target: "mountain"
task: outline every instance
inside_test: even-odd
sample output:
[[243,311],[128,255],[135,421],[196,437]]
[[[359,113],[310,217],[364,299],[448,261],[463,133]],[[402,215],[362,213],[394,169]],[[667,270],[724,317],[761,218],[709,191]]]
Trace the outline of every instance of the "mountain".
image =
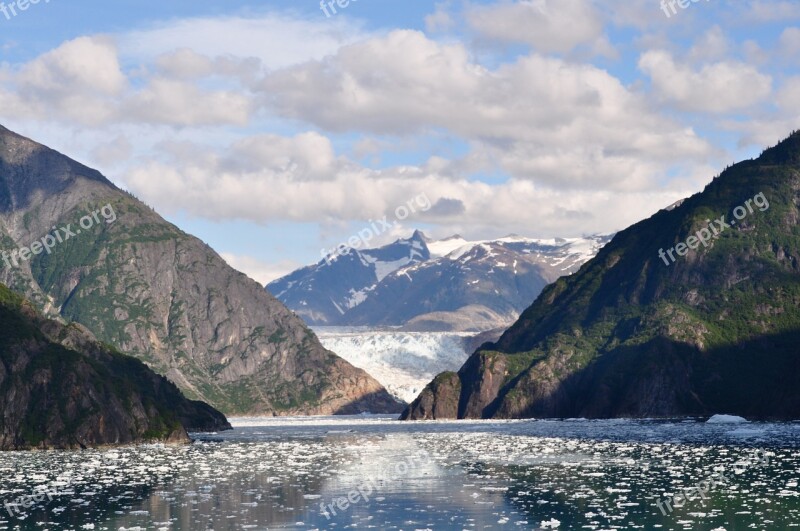
[[267,285],[267,290],[311,325],[345,325],[342,315],[364,301],[370,291],[389,274],[404,266],[421,262],[430,258],[423,233],[417,231],[408,239],[401,239],[392,244],[380,248],[361,251],[349,248],[340,254],[328,256],[317,264],[299,269]]
[[178,229],[128,193],[119,189],[96,171],[6,129],[0,128],[0,246],[7,251],[1,258],[0,281],[30,299],[45,313],[84,325],[102,341],[132,355],[175,383],[190,398],[204,401],[229,414],[321,414],[395,411],[399,406],[375,379],[324,349],[304,323],[254,281],[229,267],[208,245]]
[[142,363],[100,343],[80,325],[65,325],[46,319],[26,301],[0,284],[0,450],[15,450],[35,448],[73,448],[152,441],[173,442],[190,442],[186,431],[217,431],[231,428],[224,416],[206,404],[187,400],[173,383],[151,371]]
[[401,239],[382,248],[365,250],[348,249],[339,256],[328,257],[317,264],[303,268],[269,284],[266,288],[311,325],[360,326],[401,326],[410,331],[482,331],[510,325],[546,285],[563,275],[576,270],[609,240],[610,236],[569,239],[535,240],[513,236],[491,241],[468,241],[458,236],[434,242],[417,230],[410,239]]
[[800,133],[796,133],[776,147],[766,150],[758,159],[745,161],[727,169],[701,192],[617,234],[613,240],[575,274],[551,284],[496,343],[482,346],[457,373],[441,373],[403,414],[403,418],[656,417],[726,413],[754,419],[800,419],[800,239]]

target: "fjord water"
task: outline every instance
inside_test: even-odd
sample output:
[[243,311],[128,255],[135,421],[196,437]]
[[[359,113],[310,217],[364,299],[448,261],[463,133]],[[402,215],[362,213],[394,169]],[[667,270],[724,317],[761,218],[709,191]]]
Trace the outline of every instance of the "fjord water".
[[[386,417],[365,416],[276,419],[233,419],[234,431],[215,434],[196,434],[197,441],[189,446],[149,445],[109,450],[0,453],[0,499],[3,503],[37,492],[37,487],[57,487],[52,501],[31,502],[12,518],[4,508],[0,521],[0,529],[161,529],[165,530],[230,529],[686,529],[704,530],[785,529],[800,525],[800,491],[797,486],[800,469],[800,423],[705,424],[697,421],[636,421],[622,420],[398,422]],[[729,473],[731,480],[664,516],[656,501],[696,485],[715,471]],[[758,448],[768,457],[759,463],[752,457]]]

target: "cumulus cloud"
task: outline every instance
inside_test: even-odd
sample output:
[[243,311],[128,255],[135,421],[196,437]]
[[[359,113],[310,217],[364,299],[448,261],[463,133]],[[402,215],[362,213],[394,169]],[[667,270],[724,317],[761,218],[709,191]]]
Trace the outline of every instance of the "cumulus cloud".
[[689,51],[689,58],[694,62],[706,62],[718,60],[724,60],[729,54],[732,46],[730,40],[725,34],[720,26],[716,25],[706,31],[695,43]]
[[224,125],[228,124],[245,125],[252,110],[252,101],[244,91],[205,89],[186,81],[156,77],[149,78],[143,87],[137,89],[121,68],[116,45],[111,39],[104,37],[79,37],[16,68],[5,66],[0,71],[0,94],[5,101],[14,103],[1,108],[0,115],[7,118],[27,118],[55,120],[92,127],[124,123],[157,124],[180,126]]
[[683,110],[721,114],[750,108],[764,101],[772,92],[772,77],[761,73],[754,67],[740,62],[725,61],[708,64],[697,70],[693,70],[690,66],[676,62],[672,55],[665,51],[655,50],[644,53],[639,60],[639,68],[650,77],[653,89],[663,100],[672,104]]
[[119,111],[121,119],[142,123],[162,124],[182,126],[227,125],[246,125],[253,108],[252,100],[245,94],[230,90],[204,90],[191,83],[161,78],[150,79],[146,87],[129,96],[121,105]]
[[496,165],[513,176],[563,187],[646,187],[660,166],[679,158],[688,161],[704,160],[713,150],[690,129],[675,124],[653,108],[646,99],[622,85],[619,80],[600,68],[532,54],[490,70],[471,61],[468,51],[460,44],[440,44],[415,31],[395,31],[388,35],[342,48],[337,55],[269,74],[260,87],[266,102],[274,111],[288,117],[306,121],[333,132],[354,131],[401,135],[420,134],[437,127],[471,142],[474,160]]
[[90,152],[92,159],[102,166],[107,167],[112,166],[125,161],[132,156],[133,148],[128,138],[122,135],[118,135],[113,140],[97,144]]
[[794,27],[787,28],[780,34],[779,42],[780,52],[785,56],[795,59],[800,55],[800,28]]
[[761,22],[769,22],[793,20],[800,19],[800,4],[794,1],[788,0],[751,0],[746,3],[744,18],[746,20]]
[[[109,36],[87,36],[68,41],[23,65],[0,65],[0,99],[7,103],[0,111],[0,118],[56,120],[73,125],[96,127],[127,123],[164,125],[177,127],[246,125],[256,108],[248,88],[267,71],[335,53],[342,45],[360,40],[367,35],[358,25],[346,20],[310,22],[278,14],[267,14],[262,16],[183,19],[161,24],[155,27]],[[217,78],[215,83],[204,82],[207,78]]]
[[152,63],[160,56],[181,50],[190,50],[199,56],[220,57],[256,58],[265,68],[272,69],[282,68],[314,59],[319,59],[338,50],[341,46],[361,40],[369,35],[359,24],[346,17],[336,17],[332,19],[304,20],[290,15],[273,12],[245,16],[233,16],[188,18],[159,23],[148,28],[138,29],[118,35],[118,40],[126,58],[145,63]]
[[436,6],[435,12],[426,16],[425,21],[426,30],[430,33],[434,33],[440,31],[446,31],[451,29],[454,27],[455,23],[449,9],[450,8],[449,3],[438,3]]
[[785,81],[778,92],[777,101],[782,111],[796,117],[800,117],[800,76],[793,76]]
[[102,123],[112,118],[117,98],[128,88],[128,82],[121,69],[113,41],[105,37],[81,37],[68,42],[20,66],[14,67],[6,65],[0,68],[0,78],[2,85],[0,96],[7,104],[3,106],[3,114],[9,117],[45,118],[57,115],[91,125]]
[[466,18],[469,25],[480,37],[495,41],[528,44],[538,51],[548,53],[561,53],[568,52],[581,45],[596,43],[602,39],[604,26],[602,17],[590,0],[521,0],[517,1],[507,1],[486,5],[472,5],[467,9]]
[[[775,77],[781,88],[774,99],[785,115],[780,121],[760,113],[762,103],[772,103],[772,78],[754,66],[734,59],[741,50],[748,60],[767,59],[762,40],[741,44],[722,17],[717,27],[706,23],[693,47],[651,0],[632,0],[611,5],[591,0],[502,0],[491,3],[441,3],[424,21],[429,31],[447,32],[440,40],[414,30],[367,32],[349,17],[311,21],[274,13],[174,20],[112,36],[79,37],[23,64],[0,66],[0,117],[71,128],[100,141],[85,149],[91,160],[118,168],[127,187],[164,213],[184,212],[210,220],[242,219],[255,223],[286,221],[335,226],[381,217],[422,192],[435,206],[408,224],[425,223],[442,233],[461,231],[489,236],[517,231],[545,237],[617,230],[699,189],[717,170],[721,150],[686,124],[698,117],[705,125],[709,113],[726,130],[739,131],[749,141],[775,137],[798,116],[799,81]],[[622,54],[641,53],[638,72],[624,71],[614,61],[586,59],[601,54],[612,58],[618,43]],[[789,57],[799,45],[796,28],[787,28],[777,42]],[[682,13],[680,29],[688,34],[704,12],[698,9]],[[755,20],[767,20],[767,1],[746,3]],[[420,146],[433,137],[456,146],[451,152]],[[751,113],[748,124],[732,122],[732,113]],[[770,2],[788,17],[794,3]],[[615,28],[636,34],[622,44]],[[262,267],[247,261],[248,272]],[[247,256],[229,257],[245,264]]]
[[[541,236],[557,234],[568,235],[614,230],[627,225],[691,193],[698,183],[674,183],[668,187],[621,191],[592,189],[566,190],[537,185],[528,180],[513,179],[495,184],[443,175],[438,170],[443,163],[440,159],[423,166],[400,166],[379,170],[362,167],[340,156],[319,154],[308,146],[326,144],[315,132],[283,139],[283,148],[270,153],[241,146],[270,144],[270,140],[258,137],[216,150],[208,146],[194,145],[168,146],[169,157],[182,157],[171,161],[153,161],[132,170],[124,178],[128,188],[162,212],[173,214],[179,212],[214,220],[245,220],[261,224],[278,221],[311,222],[331,224],[392,217],[398,206],[424,194],[433,207],[425,212],[419,211],[406,224],[424,223],[455,231],[468,229],[475,233],[505,233],[527,226]],[[306,168],[316,168],[316,178]]]

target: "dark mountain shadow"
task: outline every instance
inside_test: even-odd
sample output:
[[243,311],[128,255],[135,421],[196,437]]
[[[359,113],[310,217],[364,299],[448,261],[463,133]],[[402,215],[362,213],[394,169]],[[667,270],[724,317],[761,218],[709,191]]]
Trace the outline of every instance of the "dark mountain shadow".
[[[517,415],[524,418],[647,418],[689,416],[707,416],[719,413],[737,415],[753,420],[800,420],[800,331],[792,331],[761,336],[739,344],[707,350],[659,337],[638,346],[621,346],[602,354],[584,368],[564,379],[552,392],[533,401]],[[491,417],[498,413],[508,392],[521,384],[525,372],[503,387],[498,396],[484,411],[484,417]]]
[[404,402],[397,400],[384,390],[367,394],[357,400],[353,400],[335,410],[333,415],[355,415],[363,413],[399,414],[409,405]]

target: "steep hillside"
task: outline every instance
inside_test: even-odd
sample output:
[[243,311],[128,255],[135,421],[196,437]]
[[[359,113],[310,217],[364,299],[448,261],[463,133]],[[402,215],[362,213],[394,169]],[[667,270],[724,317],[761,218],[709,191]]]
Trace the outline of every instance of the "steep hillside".
[[98,342],[79,325],[64,325],[44,318],[26,301],[0,284],[0,451],[33,448],[75,448],[149,441],[188,442],[187,431],[217,431],[231,428],[224,416],[206,404],[187,400],[171,382],[153,372],[138,360],[125,356]]
[[230,414],[319,414],[394,411],[399,406],[375,379],[324,349],[304,323],[254,281],[229,267],[210,247],[173,226],[135,198],[120,190],[97,172],[34,142],[0,127],[0,243],[9,253],[24,246],[33,249],[36,240],[56,243],[23,261],[13,257],[0,273],[0,280],[34,301],[41,310],[83,324],[100,339],[136,357],[177,384],[191,398],[203,400]]
[[578,272],[549,286],[497,343],[475,352],[458,373],[441,374],[404,413],[404,418],[635,417],[729,413],[751,418],[800,419],[800,227],[800,134],[795,134],[757,159],[743,162],[724,171],[704,191],[621,232]]

